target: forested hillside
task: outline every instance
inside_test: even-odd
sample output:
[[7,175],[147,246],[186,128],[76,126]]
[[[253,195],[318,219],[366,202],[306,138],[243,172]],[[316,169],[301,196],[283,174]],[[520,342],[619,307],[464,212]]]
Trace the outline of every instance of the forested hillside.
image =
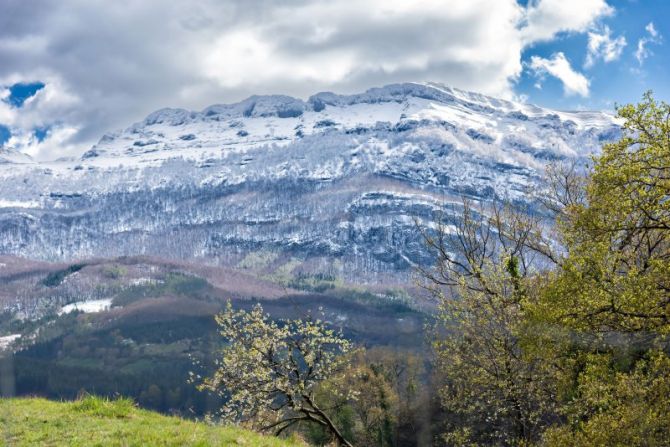
[[[72,291],[96,278],[114,284],[128,275],[150,274],[132,287],[109,287],[112,308],[100,311],[55,312],[35,301],[42,320],[16,320],[5,315],[5,329],[23,331],[9,342],[24,348],[15,354],[16,389],[23,393],[35,390],[56,397],[73,398],[85,391],[111,396],[117,393],[134,396],[141,405],[183,415],[208,414],[213,422],[235,424],[277,436],[297,436],[313,445],[375,446],[466,445],[611,445],[664,446],[670,438],[670,350],[668,340],[670,313],[670,106],[647,95],[642,103],[618,109],[624,123],[622,139],[605,145],[588,171],[572,163],[550,163],[544,187],[536,193],[538,214],[511,202],[480,203],[465,197],[455,210],[461,217],[415,228],[435,262],[416,270],[418,284],[431,297],[419,311],[416,303],[344,288],[325,277],[301,277],[290,282],[296,295],[280,298],[271,284],[247,277],[246,285],[267,294],[266,299],[226,298],[224,282],[210,269],[186,271],[174,264],[147,265],[148,259],[123,259],[57,267],[14,266],[6,278],[20,290]],[[31,406],[30,401],[3,401],[5,408]],[[118,419],[118,430],[129,430],[134,421]],[[40,283],[26,286],[26,279]]]
[[[222,349],[214,375],[194,380],[200,387],[225,397],[222,418],[252,423],[278,434],[297,430],[316,443],[334,440],[340,445],[455,445],[556,446],[593,445],[664,446],[670,438],[670,355],[668,336],[670,329],[670,105],[655,102],[649,93],[641,104],[621,107],[618,114],[625,120],[623,139],[604,146],[591,172],[578,171],[574,165],[556,164],[548,168],[548,185],[541,202],[553,217],[553,225],[508,202],[484,208],[464,199],[461,219],[455,227],[438,222],[436,231],[422,232],[437,261],[434,268],[422,269],[423,283],[438,302],[437,320],[427,335],[433,349],[430,375],[419,381],[420,370],[406,358],[400,361],[358,350],[339,332],[334,331],[318,316],[304,320],[274,322],[259,305],[248,311],[227,307],[217,318],[222,337],[231,342]],[[438,395],[442,411],[432,408],[426,394]],[[409,423],[415,432],[408,439],[402,426]]]

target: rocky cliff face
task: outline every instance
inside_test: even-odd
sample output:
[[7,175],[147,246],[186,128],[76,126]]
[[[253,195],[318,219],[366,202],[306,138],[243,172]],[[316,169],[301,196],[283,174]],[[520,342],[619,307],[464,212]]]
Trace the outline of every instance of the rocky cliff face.
[[428,262],[413,220],[429,224],[443,211],[448,219],[463,194],[477,201],[506,200],[529,203],[529,190],[538,187],[545,164],[560,159],[583,160],[620,133],[612,116],[593,112],[559,112],[473,94],[433,84],[394,84],[347,97],[323,92],[304,101],[284,96],[257,96],[233,105],[215,105],[198,112],[176,109],[161,109],[125,130],[105,136],[78,160],[35,163],[7,150],[0,152],[0,253],[49,260],[61,260],[141,254],[257,269],[271,269],[291,274],[320,272],[351,281],[407,280],[412,264]]

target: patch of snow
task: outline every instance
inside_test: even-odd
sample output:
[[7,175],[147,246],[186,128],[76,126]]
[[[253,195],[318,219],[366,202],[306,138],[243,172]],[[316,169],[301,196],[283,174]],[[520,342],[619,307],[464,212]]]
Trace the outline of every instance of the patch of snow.
[[129,283],[134,286],[145,285],[147,285],[156,284],[160,282],[158,280],[146,277],[139,277],[141,278],[132,279]]
[[21,337],[21,334],[12,334],[10,335],[4,336],[0,336],[0,350],[6,349],[6,348],[10,347],[12,343],[16,340]]
[[20,201],[8,200],[0,199],[0,208],[38,208],[41,204],[37,201]]
[[100,300],[82,301],[71,303],[63,307],[57,314],[61,315],[72,312],[76,310],[86,313],[92,313],[104,311],[110,309],[112,301],[111,299],[102,299]]

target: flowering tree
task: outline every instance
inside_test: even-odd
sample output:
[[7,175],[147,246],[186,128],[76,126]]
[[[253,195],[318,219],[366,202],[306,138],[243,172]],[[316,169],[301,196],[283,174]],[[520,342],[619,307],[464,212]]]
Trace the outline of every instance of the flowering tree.
[[340,445],[351,446],[327,414],[328,410],[318,402],[316,391],[319,384],[338,373],[344,367],[343,356],[352,349],[351,343],[333,330],[327,328],[324,322],[319,319],[272,321],[259,303],[249,312],[243,310],[235,311],[230,303],[216,318],[222,336],[229,342],[223,349],[214,374],[202,381],[200,388],[215,392],[228,399],[222,410],[222,416],[229,421],[261,421],[263,430],[274,430],[277,435],[301,421],[317,424],[327,430]]

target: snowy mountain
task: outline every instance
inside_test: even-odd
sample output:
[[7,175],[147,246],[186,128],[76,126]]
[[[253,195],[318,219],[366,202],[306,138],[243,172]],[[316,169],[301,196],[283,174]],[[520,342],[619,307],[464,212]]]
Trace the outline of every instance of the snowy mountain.
[[10,148],[0,147],[0,164],[11,163],[29,163],[32,161],[31,157],[16,150]]
[[233,105],[213,105],[200,112],[164,108],[122,131],[106,135],[78,160],[39,163],[7,150],[0,151],[0,253],[47,260],[62,260],[142,254],[292,275],[322,273],[353,281],[407,280],[412,264],[428,262],[413,219],[429,224],[441,210],[448,214],[463,194],[481,202],[496,199],[529,202],[528,190],[538,186],[546,163],[563,159],[583,160],[620,133],[614,117],[599,112],[561,112],[469,93],[435,84],[408,83],[376,88],[357,95],[318,94],[305,101],[285,96],[255,96]]

